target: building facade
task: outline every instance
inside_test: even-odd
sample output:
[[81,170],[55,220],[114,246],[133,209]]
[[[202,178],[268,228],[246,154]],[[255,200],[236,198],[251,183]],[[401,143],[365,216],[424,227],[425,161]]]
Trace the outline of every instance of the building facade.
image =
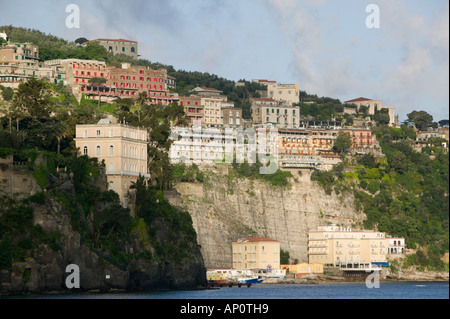
[[251,103],[252,117],[254,124],[272,124],[276,127],[281,128],[300,128],[300,106],[292,106],[292,104],[287,104],[283,102],[277,101],[271,98],[250,98]]
[[[44,61],[44,66],[53,70],[53,74],[52,78],[53,82],[57,83],[61,82],[65,85],[70,86],[75,97],[80,100],[83,93],[88,96],[92,94],[98,95],[98,90],[89,84],[89,80],[96,77],[99,78],[104,78],[106,81],[109,77],[109,72],[105,62],[94,60],[72,59],[57,59],[57,60]],[[103,86],[100,90],[101,93],[106,94],[107,89]]]
[[[350,114],[354,114],[359,111],[361,106],[365,106],[368,107],[368,115],[374,115],[376,110],[381,111],[379,110],[386,109],[390,119],[389,125],[393,126],[394,125],[398,125],[398,118],[395,114],[395,108],[388,106],[383,106],[380,100],[375,100],[362,97],[343,102],[344,103],[344,112]],[[355,105],[356,108],[345,107],[345,105]]]
[[275,240],[264,237],[249,237],[232,242],[232,256],[233,268],[242,269],[280,269],[280,242]]
[[111,90],[113,97],[130,98],[136,98],[140,93],[145,92],[150,102],[156,104],[162,104],[166,105],[178,100],[178,98],[171,95],[169,91],[167,69],[161,69],[155,70],[147,67],[137,66],[132,66],[128,63],[124,63],[121,68],[117,68],[113,67],[109,68],[109,78],[107,85]]
[[93,125],[76,125],[76,145],[79,150],[79,155],[86,155],[97,158],[101,161],[104,160],[105,164],[108,184],[108,188],[119,194],[122,204],[126,207],[128,202],[127,195],[128,190],[132,183],[135,182],[140,175],[146,178],[150,178],[148,172],[147,157],[148,133],[146,129],[139,128],[119,123],[113,119],[104,119]]
[[222,103],[222,119],[223,127],[228,128],[242,128],[243,126],[242,109],[240,108],[234,108],[234,106],[224,106]]
[[8,43],[0,47],[0,83],[5,86],[16,87],[21,83],[27,81],[33,77],[38,77],[39,63],[39,47],[31,43]]
[[90,41],[83,44],[84,46],[88,43],[92,42],[96,42],[100,45],[104,47],[108,52],[114,54],[114,55],[119,54],[123,54],[131,57],[137,60],[138,56],[138,44],[136,41],[132,41],[124,39],[103,39],[101,38]]
[[314,129],[278,129],[278,165],[282,168],[304,168],[324,170],[330,170],[332,166],[341,162],[339,154],[333,149],[334,143],[338,135],[338,130]]
[[269,83],[267,86],[267,94],[268,98],[272,98],[273,99],[289,105],[300,102],[300,95],[299,84],[289,84]]
[[204,106],[200,103],[202,103],[201,96],[192,95],[190,96],[180,96],[179,99],[179,104],[183,106],[186,114],[189,119],[191,124],[193,124],[195,120],[196,121],[201,122],[199,123],[203,124],[204,118]]
[[309,231],[308,254],[309,262],[321,263],[327,266],[339,266],[343,268],[357,268],[361,265],[368,267],[373,263],[383,263],[387,262],[390,255],[397,256],[405,253],[405,239],[400,237],[392,237],[384,233],[368,230],[352,230],[351,228],[341,227],[334,225],[318,227],[318,230]]

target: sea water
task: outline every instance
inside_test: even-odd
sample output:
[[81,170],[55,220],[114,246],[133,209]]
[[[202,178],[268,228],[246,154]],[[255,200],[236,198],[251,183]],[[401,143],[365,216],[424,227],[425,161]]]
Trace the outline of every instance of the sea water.
[[449,299],[449,282],[380,282],[379,288],[368,288],[364,282],[345,283],[294,284],[283,285],[279,284],[257,284],[253,285],[249,288],[245,286],[239,288],[235,286],[216,289],[184,290],[163,290],[147,292],[94,293],[48,294],[17,296],[3,296],[2,299],[96,299],[184,299],[188,300],[203,299],[255,300],[260,299]]

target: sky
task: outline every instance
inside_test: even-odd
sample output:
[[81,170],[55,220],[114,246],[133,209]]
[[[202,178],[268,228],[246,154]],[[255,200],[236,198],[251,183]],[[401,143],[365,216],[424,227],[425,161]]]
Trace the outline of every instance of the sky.
[[[80,37],[85,37],[90,40],[98,38],[122,38],[137,41],[141,58],[169,65],[181,70],[207,72],[233,81],[259,79],[273,80],[281,83],[298,83],[302,91],[345,101],[360,97],[382,100],[382,105],[395,107],[401,122],[412,110],[425,110],[433,116],[435,121],[449,118],[449,0],[212,0],[48,0],[0,0],[0,24],[31,28],[72,41]],[[80,28],[68,28],[65,21],[71,13],[65,10],[69,4],[78,5],[80,12]],[[366,21],[371,19],[374,12],[365,10],[371,3],[379,7],[379,28],[367,28]]]

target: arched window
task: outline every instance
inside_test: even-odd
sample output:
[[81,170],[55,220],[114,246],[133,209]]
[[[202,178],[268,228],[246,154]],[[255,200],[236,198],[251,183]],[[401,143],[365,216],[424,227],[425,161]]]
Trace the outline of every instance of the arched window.
[[109,155],[112,156],[114,155],[114,146],[110,145],[109,150]]
[[96,151],[97,156],[101,156],[101,150],[100,146],[97,146]]
[[131,52],[134,53],[135,53],[135,48],[133,47],[131,47]]
[[88,147],[86,146],[84,146],[83,151],[83,155],[87,155],[88,153]]
[[114,190],[114,182],[112,181],[109,182],[109,186],[108,190]]

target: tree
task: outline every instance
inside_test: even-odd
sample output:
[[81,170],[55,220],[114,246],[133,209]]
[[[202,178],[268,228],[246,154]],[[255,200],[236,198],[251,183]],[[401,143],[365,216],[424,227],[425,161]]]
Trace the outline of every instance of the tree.
[[448,127],[449,125],[449,120],[447,119],[443,119],[445,120],[441,120],[437,123],[441,126],[444,127]]
[[375,158],[373,154],[367,153],[368,154],[364,154],[359,160],[358,158],[358,163],[370,169],[371,168],[375,168],[376,166],[376,162]]
[[23,110],[31,116],[36,117],[49,117],[49,107],[50,97],[47,91],[46,86],[46,82],[35,79],[34,77],[24,83],[19,84],[18,90],[14,96],[13,101],[13,106],[14,108]]
[[431,125],[433,121],[433,117],[425,111],[414,111],[408,114],[407,113],[408,121],[409,122],[414,122],[415,127],[420,130],[424,130],[428,129]]
[[101,99],[100,91],[100,87],[108,81],[104,78],[98,77],[94,77],[90,79],[89,78],[89,83],[97,87],[98,97],[98,109],[100,109]]
[[75,42],[76,44],[81,45],[89,40],[83,37],[81,37],[75,40]]
[[335,141],[334,146],[335,149],[340,152],[346,152],[351,148],[352,144],[352,140],[349,133],[347,132],[340,131]]
[[406,156],[401,152],[396,152],[393,157],[393,158],[391,162],[391,167],[395,169],[396,171],[400,173],[404,173],[407,169],[408,167],[406,161]]
[[375,113],[373,117],[373,119],[377,124],[384,125],[388,125],[390,122],[390,117],[388,113],[388,109],[382,109],[378,111],[375,111]]
[[2,90],[2,96],[5,101],[11,101],[13,97],[14,93],[14,90],[10,87],[4,87]]

